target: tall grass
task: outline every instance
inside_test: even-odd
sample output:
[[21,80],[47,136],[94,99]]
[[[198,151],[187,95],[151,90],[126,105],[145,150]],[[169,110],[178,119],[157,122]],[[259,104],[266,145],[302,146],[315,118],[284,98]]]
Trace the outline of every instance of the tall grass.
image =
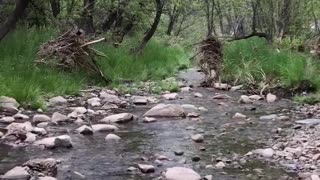
[[[0,42],[0,96],[3,95],[15,98],[25,106],[36,108],[43,107],[43,98],[57,95],[74,94],[78,93],[80,89],[89,84],[100,82],[98,78],[86,76],[85,73],[77,72],[70,73],[61,71],[48,67],[47,68],[34,66],[34,61],[36,52],[41,43],[53,38],[56,33],[48,30],[24,29],[18,29],[8,35],[5,39]],[[135,82],[149,80],[160,80],[166,77],[173,75],[181,64],[185,64],[184,53],[182,49],[167,47],[155,41],[151,41],[147,46],[142,56],[135,56],[128,54],[130,43],[126,44],[119,48],[114,48],[105,44],[101,44],[96,47],[106,54],[109,58],[100,58],[99,62],[104,72],[113,82],[112,86],[116,86],[124,80],[129,80]]]
[[310,90],[320,90],[319,66],[310,56],[288,50],[276,50],[268,46],[267,42],[260,38],[252,38],[248,40],[237,41],[232,43],[226,44],[224,51],[224,58],[225,67],[223,72],[225,80],[232,81],[236,83],[270,83],[286,88],[298,89],[301,88],[307,88]]

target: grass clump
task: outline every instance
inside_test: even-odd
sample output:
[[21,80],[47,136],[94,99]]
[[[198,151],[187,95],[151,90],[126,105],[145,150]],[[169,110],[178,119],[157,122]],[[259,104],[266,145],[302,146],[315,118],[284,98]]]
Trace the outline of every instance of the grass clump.
[[[41,44],[53,38],[57,33],[46,30],[29,29],[26,31],[21,28],[11,33],[4,39],[0,43],[0,95],[13,97],[25,107],[38,108],[44,108],[43,100],[47,97],[59,95],[68,95],[77,94],[82,87],[95,83],[99,83],[99,85],[103,85],[101,79],[86,75],[86,73],[76,72],[65,72],[47,67],[38,67],[34,66],[34,61],[37,50]],[[146,47],[145,51],[141,56],[137,56],[129,54],[129,50],[132,43],[129,41],[119,48],[115,48],[106,44],[101,44],[97,45],[98,49],[106,54],[109,58],[103,58],[97,59],[103,71],[113,82],[111,86],[116,87],[125,82],[129,81],[130,83],[151,80],[160,82],[164,79],[173,75],[179,67],[187,65],[187,58],[184,58],[184,51],[180,48],[171,48],[166,46],[162,43],[155,41],[151,41]]]
[[309,104],[313,105],[319,103],[320,103],[320,94],[318,93],[314,94],[300,96],[296,96],[292,99],[295,99],[293,100],[299,103],[305,104]]
[[316,91],[320,89],[320,79],[318,76],[319,67],[311,57],[295,52],[288,50],[277,50],[270,48],[265,40],[260,38],[250,38],[252,39],[233,42],[226,45],[224,50],[225,60],[224,58],[225,67],[223,73],[224,80],[231,81],[235,84],[268,84],[271,86],[277,86],[293,90],[299,90]]

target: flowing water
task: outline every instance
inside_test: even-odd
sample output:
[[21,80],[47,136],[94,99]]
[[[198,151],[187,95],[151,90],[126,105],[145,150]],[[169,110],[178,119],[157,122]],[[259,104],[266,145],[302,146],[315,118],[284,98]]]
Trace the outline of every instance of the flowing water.
[[[233,98],[229,100],[215,100],[211,98],[217,91],[201,88],[195,88],[193,92],[200,92],[205,97],[201,98],[194,97],[191,91],[179,94],[182,99],[171,101],[169,103],[190,104],[200,107],[205,107],[209,111],[201,113],[200,122],[187,119],[161,119],[154,123],[146,124],[140,120],[120,125],[120,131],[115,133],[123,139],[119,142],[110,143],[104,140],[106,133],[98,133],[92,136],[82,136],[71,132],[78,127],[74,126],[55,127],[50,131],[57,131],[57,134],[64,134],[68,131],[72,138],[74,146],[72,149],[40,150],[31,146],[24,148],[13,148],[6,145],[0,145],[0,175],[15,166],[20,165],[29,159],[53,157],[61,161],[58,172],[58,179],[81,179],[73,172],[78,172],[84,175],[89,180],[150,180],[159,177],[166,168],[176,166],[183,166],[192,168],[203,176],[210,174],[217,180],[248,179],[247,174],[255,174],[254,168],[262,168],[264,176],[259,179],[278,179],[284,175],[294,176],[294,174],[289,174],[279,167],[271,163],[255,160],[249,161],[240,168],[229,165],[224,170],[210,169],[204,169],[207,164],[216,164],[212,157],[231,157],[235,154],[243,155],[253,149],[266,147],[266,140],[271,137],[273,129],[287,125],[276,121],[259,121],[258,116],[272,113],[290,108],[291,103],[284,100],[271,105],[262,102],[252,105],[237,104],[240,94],[227,92]],[[156,167],[156,172],[151,174],[133,173],[126,171],[130,167],[138,163],[155,165],[156,154],[167,156],[173,160],[164,162],[162,167]],[[202,77],[195,71],[190,71],[179,75],[191,83],[198,83]],[[231,118],[237,111],[252,118],[253,124],[237,124],[238,121]],[[139,117],[153,105],[132,107],[128,110]],[[197,132],[204,131],[205,139],[204,143],[194,143],[189,137]],[[173,152],[177,150],[185,151],[183,156],[175,156]],[[199,162],[192,162],[191,158],[196,155],[202,158]],[[231,126],[224,131],[222,126],[229,122]],[[197,130],[185,130],[189,126],[193,126]],[[221,101],[225,102],[227,106],[218,106]],[[200,151],[202,147],[206,147],[206,151]]]

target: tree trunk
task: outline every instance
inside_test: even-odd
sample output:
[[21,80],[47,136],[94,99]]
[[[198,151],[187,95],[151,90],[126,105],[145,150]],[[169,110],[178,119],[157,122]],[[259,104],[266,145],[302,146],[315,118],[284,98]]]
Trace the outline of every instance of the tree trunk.
[[81,17],[79,27],[84,30],[86,34],[94,33],[95,31],[93,20],[93,15],[95,4],[95,0],[84,0],[84,8]]
[[52,14],[55,19],[60,13],[61,7],[60,0],[51,0],[50,2],[51,6]]
[[156,17],[155,15],[154,21],[150,29],[145,35],[142,41],[138,47],[132,50],[135,51],[132,53],[137,53],[137,54],[141,53],[146,45],[153,36],[156,31],[161,18],[162,13],[163,9],[163,5],[161,1],[162,0],[155,0],[156,4]]
[[29,0],[16,0],[16,6],[13,12],[7,19],[0,27],[0,41],[4,38],[9,31],[13,28],[19,19],[20,18],[21,18],[25,10],[28,6],[29,2]]
[[223,17],[221,9],[220,2],[221,1],[217,0],[217,4],[216,8],[219,19],[219,22],[221,34],[222,34],[226,33],[224,32]]
[[169,17],[169,24],[167,29],[166,34],[170,36],[172,33],[174,27],[174,23],[175,24],[178,17],[177,7],[178,6],[174,5],[172,12],[170,10]]

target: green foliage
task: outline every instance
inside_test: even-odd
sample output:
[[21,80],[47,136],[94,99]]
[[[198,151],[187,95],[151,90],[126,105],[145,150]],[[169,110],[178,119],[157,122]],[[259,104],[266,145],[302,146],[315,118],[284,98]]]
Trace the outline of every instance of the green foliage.
[[314,94],[313,94],[301,96],[296,96],[294,97],[294,101],[299,102],[297,103],[311,104],[315,104],[320,103],[320,94],[318,93]]
[[225,45],[225,61],[224,78],[230,81],[231,79],[235,83],[245,83],[258,84],[260,83],[274,85],[292,89],[304,89],[314,91],[320,89],[320,79],[318,75],[319,66],[315,62],[315,61],[308,56],[288,50],[284,50],[278,51],[270,48],[264,40],[257,38],[251,38],[253,39],[239,41]]

